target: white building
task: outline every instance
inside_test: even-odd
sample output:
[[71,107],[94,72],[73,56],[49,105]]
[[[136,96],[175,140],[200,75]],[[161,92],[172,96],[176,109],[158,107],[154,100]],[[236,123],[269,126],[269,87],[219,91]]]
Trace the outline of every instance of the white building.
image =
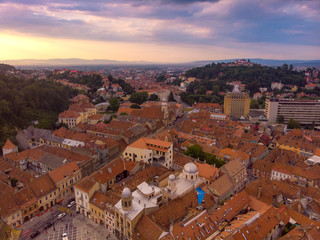
[[141,138],[127,147],[123,153],[123,158],[128,159],[132,161],[142,161],[146,163],[163,166],[167,168],[171,169],[173,161],[173,144],[170,142],[149,138]]
[[197,166],[193,163],[188,163],[183,167],[183,172],[179,174],[180,175],[176,178],[172,173],[169,177],[168,180],[168,186],[164,188],[162,192],[164,200],[165,201],[169,201],[176,198],[180,196],[182,196],[195,189],[201,184],[205,182],[204,178],[199,177],[199,172]]
[[90,213],[90,210],[89,201],[95,191],[99,190],[99,183],[91,180],[87,177],[83,179],[78,183],[79,184],[74,185],[75,196],[76,206],[76,211],[88,217],[89,217]]
[[320,157],[316,155],[311,156],[313,157],[308,158],[305,162],[306,164],[310,165],[314,166],[312,165],[320,164]]
[[12,143],[8,138],[6,141],[6,142],[2,148],[3,156],[5,156],[7,154],[15,152],[18,152],[18,147]]
[[275,163],[272,168],[271,175],[271,180],[277,180],[281,181],[282,180],[288,179],[290,180],[292,172],[292,166],[279,163]]
[[129,188],[125,187],[122,193],[122,197],[120,201],[119,200],[115,206],[115,222],[116,224],[115,229],[116,227],[115,233],[116,237],[120,238],[121,239],[132,239],[132,235],[135,227],[144,212],[144,207],[139,204],[139,202],[134,199],[131,192]]

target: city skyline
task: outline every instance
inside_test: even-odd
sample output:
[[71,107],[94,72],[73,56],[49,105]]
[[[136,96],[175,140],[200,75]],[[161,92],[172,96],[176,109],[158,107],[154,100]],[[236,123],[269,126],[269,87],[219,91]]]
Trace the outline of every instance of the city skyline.
[[35,0],[24,3],[14,1],[0,1],[0,46],[1,53],[0,60],[27,59],[75,58],[90,59],[108,59],[124,61],[183,62],[214,59],[243,58],[299,59],[306,60],[317,59],[320,51],[320,35],[316,27],[320,21],[320,2],[296,0],[285,1],[225,0],[204,1],[160,0],[150,2],[137,0],[103,1],[70,1],[50,0],[46,2]]

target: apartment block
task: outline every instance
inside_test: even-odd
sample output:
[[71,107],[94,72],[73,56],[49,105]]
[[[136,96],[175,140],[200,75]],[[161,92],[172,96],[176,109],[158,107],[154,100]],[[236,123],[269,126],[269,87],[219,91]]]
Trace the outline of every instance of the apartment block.
[[289,120],[292,119],[299,121],[301,124],[306,125],[316,124],[316,125],[320,124],[320,101],[316,100],[286,99],[267,99],[265,106],[265,114],[269,122],[276,122],[281,114],[284,118],[284,123],[288,123]]

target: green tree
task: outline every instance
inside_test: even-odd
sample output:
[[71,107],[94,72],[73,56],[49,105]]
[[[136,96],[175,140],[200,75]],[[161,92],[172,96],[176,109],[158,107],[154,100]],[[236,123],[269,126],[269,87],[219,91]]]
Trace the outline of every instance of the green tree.
[[198,158],[203,161],[205,157],[205,155],[203,151],[202,150],[201,146],[198,144],[196,144],[192,146],[189,146],[185,152],[185,155],[190,156],[190,157],[198,159]]
[[136,93],[132,93],[129,99],[130,102],[135,103],[140,105],[141,104],[145,102],[146,100],[147,102],[148,97],[148,93],[144,91],[142,92]]
[[285,119],[284,120],[284,116],[283,115],[279,115],[278,119],[278,123],[283,124]]
[[176,98],[175,100],[173,92],[170,92],[168,99],[168,102],[176,102]]
[[156,82],[164,82],[166,79],[166,77],[162,74],[156,78]]
[[197,90],[197,94],[201,94],[199,95],[204,94],[205,94],[207,90],[205,86],[199,86],[201,87]]
[[120,104],[118,99],[116,98],[110,98],[109,103],[110,104],[109,108],[114,112],[116,112],[119,108]]
[[250,108],[253,109],[259,109],[259,103],[255,100],[251,100],[250,104]]
[[291,118],[291,120],[290,118],[287,125],[289,129],[297,129],[301,128],[300,122]]
[[151,94],[149,98],[149,101],[159,101],[159,96],[156,94]]
[[139,105],[135,103],[131,105],[130,108],[137,109],[141,109],[140,105]]

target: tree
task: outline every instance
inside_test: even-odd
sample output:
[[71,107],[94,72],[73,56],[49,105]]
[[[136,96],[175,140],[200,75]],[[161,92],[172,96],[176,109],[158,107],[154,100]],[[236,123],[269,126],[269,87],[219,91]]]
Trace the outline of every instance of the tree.
[[297,129],[301,128],[300,122],[291,118],[291,120],[290,118],[287,125],[289,129]]
[[201,94],[199,95],[204,94],[205,94],[207,90],[205,86],[201,86],[197,91],[197,94]]
[[205,156],[204,152],[202,150],[201,146],[198,144],[196,144],[192,146],[189,146],[185,152],[185,155],[190,156],[190,157],[198,159],[198,158],[203,161]]
[[250,105],[250,109],[259,109],[259,103],[255,100],[251,100]]
[[146,100],[147,102],[148,97],[148,93],[144,91],[142,92],[136,93],[136,92],[131,94],[130,98],[129,99],[130,102],[135,103],[140,105],[141,104],[145,102]]
[[120,104],[118,99],[116,98],[110,98],[109,103],[110,104],[109,108],[114,112],[116,112],[119,108]]
[[174,97],[173,92],[170,92],[168,99],[169,102],[176,102],[176,99]]
[[159,101],[159,96],[156,94],[151,94],[149,98],[149,101]]
[[120,115],[129,115],[125,112],[121,112]]
[[156,82],[164,82],[166,79],[166,77],[162,74],[156,78]]
[[284,120],[284,116],[283,115],[279,115],[278,119],[278,123],[283,124],[285,119]]
[[130,108],[137,109],[141,109],[141,107],[137,104],[135,103],[131,105]]

